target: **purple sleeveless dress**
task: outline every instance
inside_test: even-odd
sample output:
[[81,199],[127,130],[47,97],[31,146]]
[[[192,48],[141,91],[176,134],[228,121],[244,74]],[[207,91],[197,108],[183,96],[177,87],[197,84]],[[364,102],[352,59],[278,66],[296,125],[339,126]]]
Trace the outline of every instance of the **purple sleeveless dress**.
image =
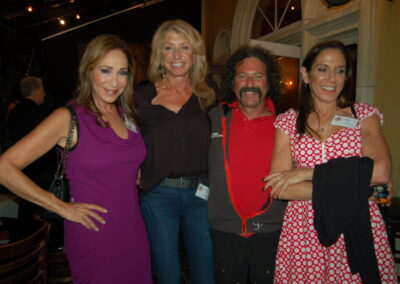
[[66,174],[70,182],[71,196],[75,202],[97,204],[107,209],[108,213],[99,213],[105,220],[107,224],[101,224],[95,221],[101,231],[97,232],[85,228],[80,224],[67,221],[64,222],[65,231],[64,250],[68,258],[74,284],[80,284],[139,283],[143,284],[152,283],[150,260],[150,252],[147,235],[138,202],[138,196],[136,181],[138,168],[144,159],[146,154],[145,145],[141,134],[128,130],[130,136],[126,139],[121,138],[110,128],[97,125],[94,117],[90,115],[81,107],[75,107],[79,125],[79,142],[69,155],[66,170]]

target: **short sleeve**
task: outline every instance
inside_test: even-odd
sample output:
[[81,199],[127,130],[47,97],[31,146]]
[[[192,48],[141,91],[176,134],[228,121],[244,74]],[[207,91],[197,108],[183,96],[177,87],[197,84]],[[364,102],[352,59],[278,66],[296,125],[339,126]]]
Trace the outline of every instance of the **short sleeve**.
[[357,116],[359,120],[360,121],[375,114],[378,115],[380,122],[381,125],[383,125],[383,116],[375,106],[365,103],[356,103],[355,105],[354,103],[354,108],[357,114]]
[[297,113],[292,109],[289,109],[289,110],[282,114],[278,115],[274,123],[275,128],[281,129],[284,133],[290,136],[292,135],[296,132],[295,125],[297,117]]

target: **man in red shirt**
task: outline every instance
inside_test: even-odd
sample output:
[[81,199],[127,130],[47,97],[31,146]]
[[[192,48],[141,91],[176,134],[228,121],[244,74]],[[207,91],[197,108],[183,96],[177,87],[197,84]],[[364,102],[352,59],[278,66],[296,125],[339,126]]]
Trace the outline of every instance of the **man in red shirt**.
[[209,198],[209,219],[214,250],[215,283],[273,283],[275,256],[286,203],[282,201],[272,200],[268,191],[263,191],[263,177],[268,176],[274,141],[274,121],[279,103],[280,89],[280,75],[278,66],[269,52],[259,47],[245,47],[235,52],[231,57],[222,78],[223,103],[210,111],[212,129],[209,162],[210,193]]

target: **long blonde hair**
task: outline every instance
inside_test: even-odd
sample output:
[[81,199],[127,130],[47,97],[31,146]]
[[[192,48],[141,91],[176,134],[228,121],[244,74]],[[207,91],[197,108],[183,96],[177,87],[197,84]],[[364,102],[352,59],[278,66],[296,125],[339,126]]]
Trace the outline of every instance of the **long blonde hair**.
[[189,80],[195,94],[199,99],[201,107],[205,109],[215,101],[215,95],[212,89],[208,87],[205,81],[205,78],[207,74],[207,65],[204,42],[199,32],[188,23],[182,20],[172,20],[163,22],[155,33],[153,37],[151,46],[152,50],[150,58],[149,71],[149,79],[155,83],[162,79],[162,47],[164,38],[168,32],[173,32],[186,37],[190,44],[194,55],[193,65],[189,72]]
[[122,39],[115,35],[109,34],[103,34],[93,38],[86,48],[79,66],[79,72],[77,88],[75,98],[75,102],[94,113],[97,119],[97,123],[103,126],[108,126],[101,118],[101,113],[94,103],[92,95],[92,85],[90,73],[97,64],[111,51],[117,49],[121,50],[126,55],[128,63],[128,83],[123,92],[116,102],[117,106],[122,106],[123,110],[130,121],[137,122],[137,115],[133,100],[134,80],[134,74],[135,66],[134,59],[127,44]]

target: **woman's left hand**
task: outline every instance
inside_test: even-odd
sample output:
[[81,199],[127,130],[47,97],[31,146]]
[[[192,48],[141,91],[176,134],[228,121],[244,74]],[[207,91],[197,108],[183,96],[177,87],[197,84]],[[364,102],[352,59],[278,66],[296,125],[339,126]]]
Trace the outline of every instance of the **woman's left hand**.
[[266,182],[264,189],[265,192],[269,187],[272,187],[271,196],[278,199],[282,192],[285,191],[288,186],[294,184],[306,181],[312,180],[313,172],[314,168],[298,168],[290,170],[273,173],[264,178],[263,181]]
[[387,197],[383,202],[383,200],[379,200],[375,195],[372,195],[369,199],[369,201],[373,201],[378,203],[380,205],[385,207],[389,207],[391,205],[391,201],[394,195],[393,189],[393,185],[392,181],[389,181],[389,183],[387,183],[388,196]]
[[62,202],[62,209],[58,213],[67,220],[83,225],[87,229],[97,231],[99,231],[99,228],[94,221],[95,220],[101,224],[105,224],[106,222],[97,212],[105,213],[109,212],[104,208],[100,206],[95,204],[81,203],[74,202],[72,198],[71,202]]

